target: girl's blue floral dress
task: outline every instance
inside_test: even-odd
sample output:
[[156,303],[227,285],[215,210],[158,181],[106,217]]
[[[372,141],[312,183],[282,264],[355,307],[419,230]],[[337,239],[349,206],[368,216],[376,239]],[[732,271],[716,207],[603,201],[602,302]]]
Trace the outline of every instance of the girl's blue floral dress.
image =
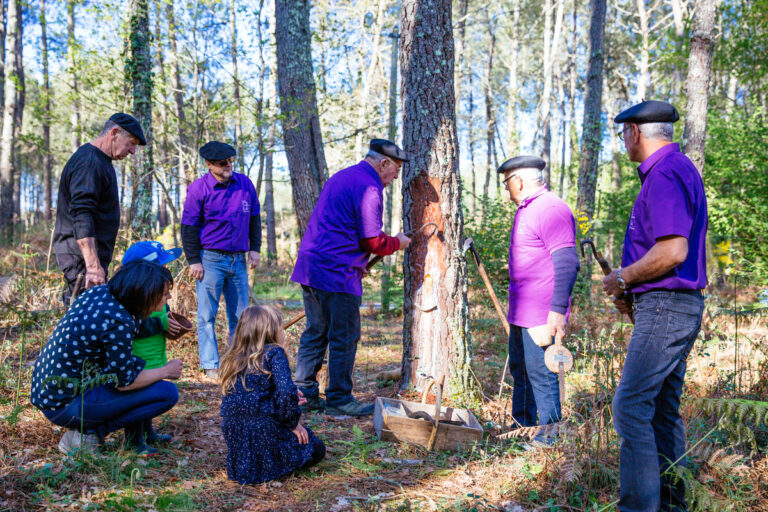
[[241,377],[237,378],[234,390],[223,397],[221,406],[222,430],[228,447],[227,470],[229,479],[245,484],[256,484],[276,479],[302,467],[316,464],[325,456],[325,446],[307,426],[309,443],[301,445],[292,431],[298,424],[301,414],[298,404],[297,388],[293,382],[287,357],[283,349],[270,344],[265,350],[262,367],[272,375],[252,373],[246,375],[244,388]]

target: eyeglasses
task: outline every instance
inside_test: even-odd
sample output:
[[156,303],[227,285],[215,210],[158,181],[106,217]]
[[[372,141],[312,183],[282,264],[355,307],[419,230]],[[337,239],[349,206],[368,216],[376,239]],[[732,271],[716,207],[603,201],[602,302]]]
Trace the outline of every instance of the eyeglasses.
[[214,160],[210,161],[211,164],[217,167],[225,167],[231,163],[233,163],[234,159],[232,158],[227,158],[229,159],[219,160]]
[[617,132],[617,135],[620,141],[624,141],[625,137],[625,131],[628,126],[632,127],[630,126],[632,125],[623,125],[622,129]]
[[387,161],[389,162],[396,167],[397,171],[398,170],[402,167],[400,166],[398,166],[394,161],[387,157],[382,157],[382,161]]
[[504,185],[506,186],[507,182],[513,178],[515,177],[520,178],[518,174],[514,173],[512,174],[503,180]]

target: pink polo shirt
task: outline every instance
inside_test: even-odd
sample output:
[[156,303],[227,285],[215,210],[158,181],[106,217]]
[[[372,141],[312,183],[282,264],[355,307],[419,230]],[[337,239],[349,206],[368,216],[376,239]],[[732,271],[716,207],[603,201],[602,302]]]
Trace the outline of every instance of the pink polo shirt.
[[[545,324],[550,308],[554,285],[554,272],[551,254],[557,250],[575,246],[575,220],[573,214],[567,204],[555,194],[542,187],[524,200],[518,207],[510,237],[509,260],[509,273],[510,277],[508,322],[513,325],[527,328]],[[566,315],[570,313],[570,299]]]

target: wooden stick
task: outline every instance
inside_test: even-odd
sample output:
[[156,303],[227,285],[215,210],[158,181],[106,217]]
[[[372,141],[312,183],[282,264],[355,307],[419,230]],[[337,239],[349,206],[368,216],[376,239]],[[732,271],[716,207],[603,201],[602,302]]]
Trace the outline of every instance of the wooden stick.
[[440,410],[441,406],[443,386],[444,385],[445,375],[443,374],[440,378],[439,382],[436,386],[437,394],[436,401],[436,405],[434,419],[434,424],[427,447],[428,451],[432,451],[435,445],[439,427]]

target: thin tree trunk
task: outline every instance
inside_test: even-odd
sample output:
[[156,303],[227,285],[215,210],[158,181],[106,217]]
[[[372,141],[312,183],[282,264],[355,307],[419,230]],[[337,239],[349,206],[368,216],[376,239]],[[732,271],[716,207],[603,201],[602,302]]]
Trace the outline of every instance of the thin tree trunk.
[[493,162],[495,123],[495,117],[493,109],[492,86],[493,72],[493,60],[494,56],[496,39],[495,29],[486,9],[486,22],[488,33],[488,54],[486,70],[484,81],[484,91],[486,115],[486,172],[483,192],[485,197],[489,198],[489,189],[491,177],[495,170],[493,166]]
[[234,97],[236,109],[235,116],[235,142],[234,146],[237,150],[238,166],[239,172],[245,172],[244,148],[242,141],[242,105],[240,93],[240,87],[238,71],[237,52],[237,21],[236,0],[231,0],[231,6],[230,10],[231,16],[231,53],[233,68]]
[[0,234],[9,239],[13,236],[15,207],[14,201],[16,185],[15,152],[16,148],[15,125],[19,102],[18,82],[23,81],[23,75],[18,77],[21,45],[21,18],[22,14],[20,0],[9,0],[7,10],[6,44],[4,94],[4,105],[2,121],[2,137],[0,141]]
[[[552,0],[546,0],[544,10],[545,19],[544,40],[544,60],[543,64],[544,82],[540,106],[541,112],[543,142],[542,147],[542,158],[545,162],[545,166],[542,172],[544,184],[549,188],[551,184],[551,146],[552,142],[551,115],[553,108],[552,96],[554,69],[554,62],[559,52],[559,43],[561,36],[563,20],[564,0],[557,0],[556,6],[552,5]],[[555,11],[554,18],[554,30],[552,26],[553,10]]]
[[265,194],[264,207],[266,219],[267,245],[267,260],[269,264],[277,261],[276,233],[274,196],[273,187],[273,150],[276,138],[276,132],[275,123],[271,123],[269,129],[267,140],[268,150],[265,157]]
[[264,113],[264,87],[267,68],[262,48],[266,45],[262,35],[262,22],[261,18],[263,10],[264,0],[259,0],[257,30],[259,61],[260,65],[259,82],[259,95],[256,101],[256,110],[257,144],[259,152],[259,168],[256,186],[256,192],[258,197],[260,195],[266,155],[264,135],[265,124]]
[[53,164],[50,146],[50,92],[48,58],[47,24],[46,13],[46,0],[41,0],[41,10],[40,17],[43,71],[43,82],[42,86],[43,104],[43,112],[41,117],[42,127],[42,144],[44,199],[44,206],[45,218],[49,220],[52,218],[52,168]]
[[422,388],[426,377],[448,377],[448,394],[466,397],[476,388],[471,376],[466,294],[467,276],[466,262],[460,250],[463,232],[463,222],[453,79],[454,55],[450,0],[403,0],[401,10],[401,86],[404,118],[403,131],[404,148],[412,157],[410,162],[405,164],[403,176],[403,218],[405,230],[417,228],[426,222],[437,222],[439,234],[426,239],[417,238],[406,252],[404,262],[404,325],[402,386]]
[[[169,224],[168,207],[175,208],[171,194],[172,186],[172,175],[169,151],[168,132],[168,110],[166,101],[168,86],[165,68],[165,60],[163,52],[164,43],[160,20],[160,0],[155,0],[156,13],[155,20],[155,54],[159,80],[160,98],[158,102],[160,107],[160,123],[158,151],[158,169],[160,172],[157,181],[162,184],[163,193],[158,194],[158,223],[161,231]],[[172,228],[174,243],[178,247],[176,228],[177,221],[174,215]]]
[[519,50],[519,29],[520,7],[520,0],[514,0],[512,9],[513,13],[512,20],[510,48],[511,58],[512,61],[509,67],[509,100],[507,120],[507,137],[508,157],[514,157],[518,151],[519,141],[516,127],[517,121],[517,117],[516,113],[519,94],[517,90],[518,86]]
[[[475,143],[474,136],[474,80],[472,70],[470,65],[468,70],[469,80],[468,111],[468,127],[467,131],[469,151],[471,179],[472,211],[473,218],[477,215],[478,209],[477,186],[477,179],[474,155],[474,147]],[[488,199],[486,194],[483,199],[486,200]]]
[[687,98],[684,133],[683,138],[683,150],[700,172],[704,172],[705,154],[706,128],[712,54],[714,46],[714,29],[717,0],[700,0],[696,5],[696,10],[694,16],[686,83]]
[[455,91],[455,105],[458,107],[461,103],[461,91],[465,70],[465,60],[464,56],[466,36],[466,23],[469,0],[460,0],[459,9],[459,19],[457,24],[459,37],[456,40],[456,62]]
[[[396,141],[397,131],[396,115],[397,113],[397,86],[398,64],[398,34],[394,32],[390,34],[391,42],[390,76],[389,89],[388,136],[389,141]],[[390,288],[392,257],[384,257],[382,272],[381,290],[380,297],[382,307],[382,313],[388,314],[390,307],[389,292]],[[392,236],[393,198],[396,189],[393,184],[385,189],[384,231],[388,234]]]
[[275,0],[277,68],[285,150],[291,178],[294,206],[297,215],[299,238],[303,237],[309,218],[328,175],[320,127],[320,123],[315,94],[315,86],[311,54],[311,33],[309,21],[310,0]]
[[[358,155],[363,153],[363,133],[368,122],[368,115],[369,99],[375,71],[379,62],[380,56],[380,32],[385,18],[384,16],[385,0],[379,0],[375,20],[372,29],[373,38],[371,49],[371,57],[362,80],[362,90],[358,92],[359,104],[357,111],[358,116],[356,133],[355,138],[355,148]],[[363,28],[361,25],[361,33]]]
[[638,65],[638,82],[634,104],[644,100],[648,92],[650,73],[650,41],[649,16],[645,4],[645,0],[636,0],[641,41]]
[[132,180],[135,185],[135,194],[132,199],[132,228],[136,234],[142,237],[150,236],[152,229],[152,204],[153,160],[152,99],[153,82],[152,77],[152,62],[150,56],[150,41],[148,9],[148,0],[131,0],[129,28],[130,32],[130,52],[127,64],[132,85],[134,115],[143,128],[148,144],[137,151],[134,157],[134,169]]
[[6,44],[7,31],[6,28],[6,24],[1,20],[5,20],[7,15],[7,9],[6,0],[0,0],[0,115],[1,117],[4,107],[5,64]]
[[585,104],[581,150],[581,166],[578,182],[578,190],[577,209],[580,213],[584,213],[591,221],[595,210],[595,196],[601,140],[601,125],[603,65],[604,53],[604,32],[606,9],[606,0],[590,0],[589,58],[587,76],[587,87]]
[[70,114],[71,136],[71,145],[73,153],[81,146],[81,132],[80,105],[77,62],[76,58],[77,48],[77,43],[75,37],[75,28],[76,24],[75,11],[77,0],[67,0],[67,61],[70,84],[70,91],[72,99],[72,110]]
[[177,174],[184,184],[180,188],[181,195],[179,199],[180,203],[184,202],[187,188],[196,177],[194,166],[185,166],[187,148],[186,129],[186,119],[184,109],[184,94],[181,81],[179,58],[177,48],[176,24],[173,1],[167,1],[166,6],[166,15],[168,23],[169,55],[169,65],[171,72],[172,87],[174,100],[177,135]]

